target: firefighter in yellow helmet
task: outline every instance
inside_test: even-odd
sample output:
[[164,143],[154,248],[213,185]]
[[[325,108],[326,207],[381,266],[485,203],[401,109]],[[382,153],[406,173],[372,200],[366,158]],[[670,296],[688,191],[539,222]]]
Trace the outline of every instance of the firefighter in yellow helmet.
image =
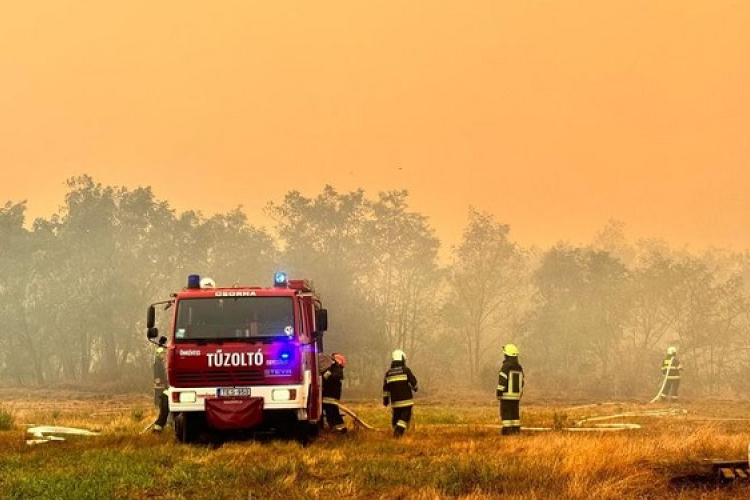
[[401,350],[394,350],[391,357],[392,361],[389,369],[384,376],[383,389],[383,405],[387,407],[390,403],[392,411],[392,418],[391,422],[395,437],[399,438],[405,434],[411,420],[414,402],[412,393],[418,391],[418,381],[412,372],[406,365],[406,354]]
[[342,382],[344,378],[344,369],[346,362],[345,357],[339,353],[334,353],[331,355],[332,363],[322,374],[322,393],[323,409],[326,417],[326,421],[331,429],[338,433],[343,434],[347,433],[347,428],[341,415],[339,407],[339,402],[342,392]]
[[669,347],[666,352],[661,369],[663,376],[666,378],[663,390],[661,394],[661,399],[667,399],[671,401],[677,401],[681,375],[683,368],[677,356],[677,349],[674,347]]
[[519,351],[516,345],[512,344],[506,344],[503,349],[504,360],[500,369],[496,392],[496,396],[500,403],[500,416],[502,423],[502,429],[501,433],[504,435],[519,434],[521,429],[520,408],[520,402],[522,395],[525,381],[523,369],[518,360]]

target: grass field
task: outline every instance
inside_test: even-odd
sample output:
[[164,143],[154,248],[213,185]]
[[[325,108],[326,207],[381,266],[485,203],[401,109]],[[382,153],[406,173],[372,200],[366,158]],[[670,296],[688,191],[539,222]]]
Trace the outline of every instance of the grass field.
[[[523,426],[552,429],[528,431],[519,436],[500,436],[496,407],[492,401],[452,403],[419,400],[413,426],[403,440],[391,438],[388,411],[370,402],[348,402],[348,406],[380,431],[357,430],[342,438],[324,432],[306,448],[289,440],[233,441],[203,445],[177,445],[171,432],[161,435],[141,432],[156,414],[148,397],[130,396],[116,397],[48,392],[1,391],[0,423],[5,415],[7,430],[0,430],[0,498],[19,499],[316,499],[432,499],[449,498],[472,499],[504,498],[511,499],[711,499],[750,498],[750,481],[724,484],[715,479],[707,459],[746,460],[750,434],[750,403],[726,401],[684,402],[661,415],[636,415],[592,422],[640,424],[640,430],[574,432],[575,422],[589,417],[648,412],[671,408],[659,404],[607,403],[589,405],[525,403],[522,407]],[[26,445],[26,427],[31,424],[79,427],[99,431],[100,435],[34,445]]]

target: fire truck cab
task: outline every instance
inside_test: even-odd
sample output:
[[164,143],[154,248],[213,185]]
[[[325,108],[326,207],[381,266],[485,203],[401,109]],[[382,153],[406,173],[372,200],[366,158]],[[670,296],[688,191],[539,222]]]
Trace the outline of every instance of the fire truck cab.
[[[284,272],[276,272],[273,287],[248,286],[216,287],[212,280],[190,274],[186,288],[171,295],[170,299],[149,305],[147,316],[147,339],[167,349],[168,397],[170,411],[174,417],[176,438],[182,442],[194,442],[206,431],[274,431],[292,435],[304,442],[319,428],[322,412],[319,355],[322,351],[323,334],[327,328],[327,313],[309,282],[305,280],[289,280]],[[160,335],[156,323],[156,308],[171,309],[171,323],[167,335]]]

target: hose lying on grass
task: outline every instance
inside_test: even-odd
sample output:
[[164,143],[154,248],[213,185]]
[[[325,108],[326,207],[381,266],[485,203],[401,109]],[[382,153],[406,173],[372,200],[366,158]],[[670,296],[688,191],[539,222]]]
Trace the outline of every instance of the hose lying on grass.
[[588,422],[612,419],[616,418],[627,417],[650,416],[658,417],[665,416],[675,416],[687,414],[687,410],[681,409],[663,409],[661,410],[653,410],[639,411],[625,412],[613,415],[599,416],[587,417],[575,422],[576,427],[579,427]]

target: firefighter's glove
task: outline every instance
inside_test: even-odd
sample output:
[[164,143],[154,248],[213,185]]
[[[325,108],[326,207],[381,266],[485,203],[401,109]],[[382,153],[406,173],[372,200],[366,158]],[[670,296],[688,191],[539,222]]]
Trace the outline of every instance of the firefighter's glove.
[[384,398],[383,401],[383,406],[386,407],[388,406],[389,400],[386,398]]

